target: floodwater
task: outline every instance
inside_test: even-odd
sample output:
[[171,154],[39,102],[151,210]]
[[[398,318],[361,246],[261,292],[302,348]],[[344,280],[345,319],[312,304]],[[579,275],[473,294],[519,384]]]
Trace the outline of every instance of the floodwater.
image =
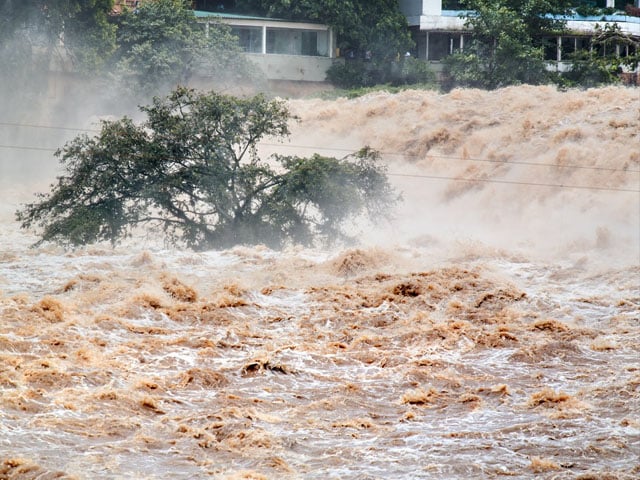
[[[290,100],[291,111],[299,117],[289,142],[263,142],[262,151],[304,155],[316,152],[338,157],[367,144],[381,151],[392,181],[405,198],[392,224],[361,231],[361,245],[325,251],[292,247],[281,253],[257,246],[195,253],[168,249],[154,238],[138,237],[114,249],[101,244],[67,252],[51,244],[32,250],[33,233],[20,231],[11,214],[51,182],[56,173],[48,152],[0,151],[0,196],[0,479],[468,479],[472,478],[633,479],[640,477],[640,100],[639,91],[620,87],[563,92],[547,87],[515,87],[492,92],[459,89],[445,95],[432,92],[379,93],[352,100]],[[5,132],[3,141],[43,140],[44,134]]]

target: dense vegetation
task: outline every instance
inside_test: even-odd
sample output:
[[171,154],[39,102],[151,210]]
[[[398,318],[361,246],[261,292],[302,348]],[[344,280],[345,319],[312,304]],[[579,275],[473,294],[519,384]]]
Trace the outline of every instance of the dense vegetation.
[[[445,87],[462,86],[491,89],[514,84],[532,84],[555,83],[564,86],[591,86],[616,82],[623,67],[636,69],[640,55],[639,43],[628,35],[623,34],[617,24],[597,26],[590,50],[577,51],[568,59],[570,66],[566,73],[550,72],[544,58],[544,51],[549,37],[566,32],[566,22],[561,16],[574,12],[585,13],[583,5],[575,9],[575,0],[460,0],[459,5],[475,12],[466,18],[466,25],[473,34],[473,41],[462,51],[458,51],[445,59]],[[630,55],[620,56],[615,53],[615,44],[630,47]]]
[[474,32],[473,41],[462,52],[457,52],[446,59],[446,71],[450,82],[456,85],[484,88],[491,88],[520,83],[537,84],[550,82],[550,77],[545,67],[542,39],[544,34],[560,31],[564,28],[564,22],[544,14],[561,14],[569,12],[570,0],[551,1],[543,0],[464,0],[460,3],[476,13],[466,18],[466,26]]
[[[0,86],[0,93],[3,97],[4,115],[37,102],[47,96],[47,77],[51,69],[72,74],[83,81],[79,85],[92,84],[94,95],[97,88],[102,97],[109,96],[134,104],[157,94],[165,94],[178,84],[187,82],[197,74],[207,77],[211,83],[223,87],[236,84],[240,78],[253,80],[257,77],[255,68],[246,60],[229,28],[223,25],[212,25],[208,32],[197,22],[188,0],[157,0],[141,3],[135,11],[124,9],[121,15],[113,15],[114,1],[110,0],[26,0],[21,2],[0,2]],[[81,91],[74,94],[80,99]]]
[[143,3],[135,10],[126,10],[114,19],[117,26],[117,47],[112,58],[113,70],[122,85],[128,86],[124,90],[143,97],[167,91],[175,85],[186,84],[197,73],[210,77],[218,83],[227,85],[242,80],[257,77],[249,64],[242,55],[236,39],[228,27],[221,24],[211,24],[207,32],[196,20],[189,3],[182,0],[157,0]]
[[147,119],[138,125],[128,118],[105,122],[98,137],[79,136],[57,152],[65,171],[50,193],[40,195],[40,201],[25,206],[16,216],[24,228],[39,227],[42,241],[52,241],[67,245],[78,245],[99,241],[117,242],[142,226],[162,231],[168,242],[196,249],[229,247],[238,244],[265,244],[276,248],[288,243],[309,245],[346,241],[355,233],[347,228],[362,216],[374,222],[383,219],[397,200],[374,151],[366,149],[346,158],[338,159],[314,155],[310,158],[277,157],[270,162],[259,159],[256,146],[265,137],[282,138],[288,134],[289,113],[284,103],[259,96],[243,99],[212,93],[200,93],[180,87],[166,97],[156,97],[152,104],[141,108]]
[[[209,77],[216,85],[234,85],[240,78],[257,80],[257,72],[244,58],[229,28],[213,24],[207,34],[191,12],[193,7],[324,23],[331,25],[338,36],[338,46],[346,62],[336,62],[328,73],[328,80],[342,88],[372,87],[376,85],[433,84],[436,76],[426,63],[404,54],[416,48],[397,0],[199,0],[158,0],[142,2],[136,10],[113,15],[114,0],[27,0],[0,3],[0,61],[4,68],[0,72],[0,92],[17,92],[4,99],[8,110],[33,102],[46,90],[39,73],[46,73],[54,61],[62,64],[55,68],[69,69],[94,81],[102,81],[122,95],[150,96],[167,92],[176,85],[186,83],[197,74]],[[545,37],[563,32],[566,23],[548,14],[591,13],[590,8],[606,13],[597,3],[566,0],[452,0],[443,3],[445,7],[475,11],[466,20],[467,27],[474,32],[473,41],[466,44],[465,49],[445,59],[445,88],[460,86],[491,88],[520,83],[551,83],[588,86],[616,81],[621,68],[634,68],[640,56],[637,41],[625,35],[615,26],[602,26],[593,43],[594,49],[575,53],[573,66],[566,75],[548,73],[544,59]],[[631,55],[620,59],[606,48],[614,43],[628,45]]]
[[337,46],[347,62],[334,64],[328,73],[328,80],[335,85],[344,88],[354,88],[385,84],[397,85],[435,82],[435,75],[425,63],[412,58],[405,58],[404,54],[415,46],[410,34],[406,18],[400,10],[397,0],[353,0],[349,1],[331,0],[239,0],[226,3],[233,10],[241,12],[297,20],[315,21],[330,25],[337,34],[338,42]]

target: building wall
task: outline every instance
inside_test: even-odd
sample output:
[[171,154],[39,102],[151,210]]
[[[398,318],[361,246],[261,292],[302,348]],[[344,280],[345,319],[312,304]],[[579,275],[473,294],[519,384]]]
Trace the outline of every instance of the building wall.
[[304,81],[315,82],[322,82],[326,80],[326,72],[332,64],[334,59],[326,57],[311,56],[258,54],[246,53],[247,57],[259,67],[263,72],[268,80]]
[[[241,44],[245,50],[245,55],[262,70],[268,80],[322,82],[326,81],[326,72],[333,63],[335,55],[335,33],[326,25],[299,22],[283,21],[263,18],[223,15],[204,12],[195,12],[203,23],[219,21],[230,26],[241,39]],[[241,35],[245,34],[244,43]]]
[[423,15],[440,15],[442,11],[442,0],[400,0],[399,3],[401,11],[408,17]]

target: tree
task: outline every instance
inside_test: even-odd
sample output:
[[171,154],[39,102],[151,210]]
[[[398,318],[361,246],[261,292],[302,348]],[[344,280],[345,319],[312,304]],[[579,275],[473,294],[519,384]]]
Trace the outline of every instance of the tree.
[[265,0],[237,0],[237,8],[247,12],[256,12],[275,17],[299,20],[316,21],[332,26],[339,38],[339,46],[343,49],[357,49],[361,52],[371,51],[373,57],[383,60],[394,59],[398,53],[402,54],[411,48],[413,44],[409,33],[407,20],[400,10],[397,0]]
[[147,120],[138,125],[128,118],[104,122],[99,136],[91,138],[85,135],[75,138],[56,153],[66,171],[47,194],[40,194],[38,202],[26,205],[15,214],[24,228],[41,227],[41,242],[52,241],[67,245],[78,245],[99,241],[117,241],[133,233],[138,226],[160,229],[171,243],[197,249],[261,243],[276,247],[289,243],[307,244],[348,240],[347,222],[364,215],[373,221],[384,218],[397,200],[374,151],[366,148],[346,158],[337,159],[314,155],[310,158],[275,157],[271,163],[260,159],[257,152],[257,142],[268,137],[284,138],[289,134],[288,123],[290,116],[284,103],[276,100],[268,101],[262,96],[240,99],[211,92],[203,93],[180,87],[164,98],[155,98],[151,104],[140,108]]
[[109,15],[113,7],[113,0],[25,0],[20,2],[5,1],[0,8],[0,42],[6,42],[17,36],[20,41],[47,53],[50,61],[56,49],[61,49],[73,62],[76,69],[83,72],[93,71],[101,66],[103,62],[115,49],[115,26],[109,22]]
[[385,83],[396,80],[403,67],[399,63],[405,53],[414,47],[406,18],[400,10],[397,0],[257,0],[238,0],[236,7],[247,13],[257,13],[280,18],[320,22],[331,26],[338,36],[338,48],[348,56],[353,56],[355,61],[343,68],[337,64],[334,68],[334,73],[329,80],[349,77],[351,83],[355,82],[355,86],[363,86],[375,83]]
[[125,10],[118,20],[117,42],[118,46],[114,59],[115,67],[124,91],[131,91],[135,94],[152,95],[164,93],[179,84],[184,84],[197,73],[208,77],[217,82],[237,83],[242,79],[255,79],[256,71],[242,53],[237,41],[227,26],[219,24],[212,25],[207,29],[197,21],[189,1],[183,0],[155,0],[143,3],[135,10]]
[[38,104],[39,97],[47,92],[46,78],[53,64],[58,69],[71,69],[82,74],[91,74],[102,67],[115,48],[115,26],[110,23],[109,16],[113,4],[113,0],[24,0],[0,2],[0,93],[2,97],[3,111],[0,115],[14,115],[27,105]]
[[473,33],[473,41],[464,51],[455,53],[445,60],[445,74],[452,85],[466,86],[493,89],[503,86],[523,83],[534,84],[544,83],[550,80],[544,63],[543,42],[544,34],[562,31],[565,22],[552,15],[567,12],[570,2],[562,0],[557,1],[539,0],[465,0],[464,4],[475,12],[466,19],[466,25]]
[[604,26],[596,25],[595,34],[592,40],[590,50],[579,50],[572,55],[572,61],[570,70],[563,74],[562,80],[570,86],[579,85],[583,87],[593,87],[601,85],[614,83],[620,81],[620,74],[626,70],[632,72],[636,70],[640,62],[640,42],[632,36],[624,33],[618,25],[606,23]]

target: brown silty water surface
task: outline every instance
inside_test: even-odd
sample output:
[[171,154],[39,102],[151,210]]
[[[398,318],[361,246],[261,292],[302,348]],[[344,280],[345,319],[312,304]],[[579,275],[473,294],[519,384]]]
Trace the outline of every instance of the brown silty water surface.
[[[256,246],[196,253],[168,249],[144,236],[116,248],[93,246],[70,252],[51,246],[29,249],[35,237],[18,229],[11,213],[52,181],[55,167],[41,168],[40,159],[3,154],[0,250],[0,478],[157,479],[458,479],[479,478],[628,479],[640,477],[640,192],[639,91],[620,87],[562,93],[546,87],[519,87],[490,92],[470,90],[376,94],[352,100],[290,100],[291,111],[300,117],[289,142],[263,142],[264,153],[343,155],[366,144],[379,150],[404,201],[392,224],[361,232],[362,245],[331,251],[292,248],[280,253]],[[17,159],[25,162],[19,174],[7,164]]]

